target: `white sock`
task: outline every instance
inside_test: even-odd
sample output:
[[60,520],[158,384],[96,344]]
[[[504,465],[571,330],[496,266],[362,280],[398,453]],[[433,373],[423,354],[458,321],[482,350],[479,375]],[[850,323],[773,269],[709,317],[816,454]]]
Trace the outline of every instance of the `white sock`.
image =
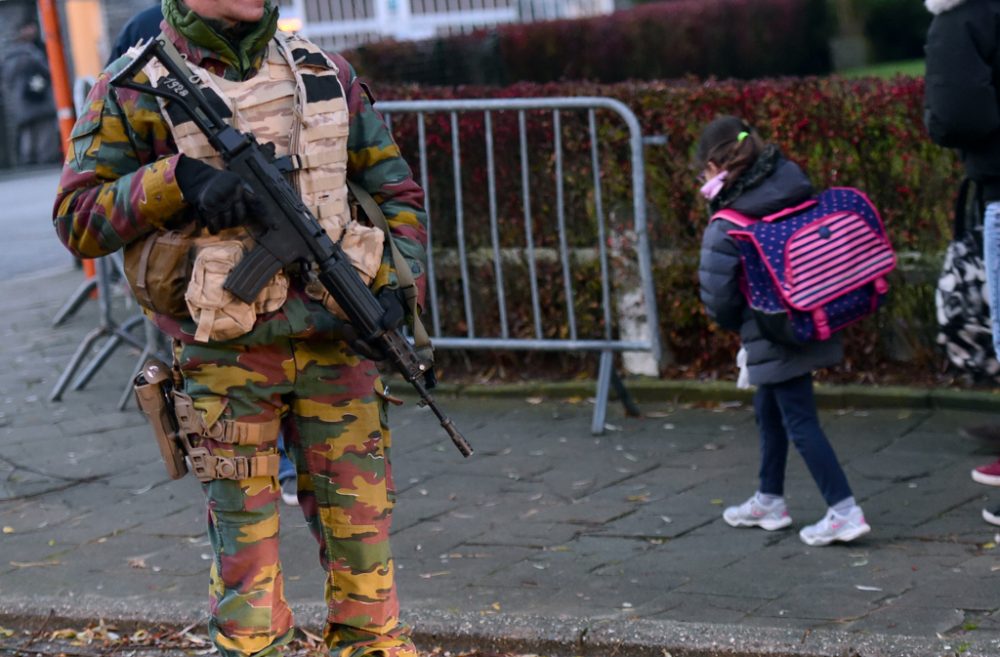
[[847,516],[854,507],[857,506],[854,496],[850,496],[842,500],[831,507],[830,508],[838,515],[842,517]]
[[771,507],[777,504],[785,502],[783,496],[761,493],[759,490],[755,495],[758,502],[765,507]]

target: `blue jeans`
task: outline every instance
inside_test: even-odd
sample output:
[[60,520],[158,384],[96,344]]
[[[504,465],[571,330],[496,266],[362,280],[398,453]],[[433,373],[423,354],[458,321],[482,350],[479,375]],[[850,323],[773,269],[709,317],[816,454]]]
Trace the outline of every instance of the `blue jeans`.
[[278,443],[278,448],[280,456],[280,461],[278,478],[279,482],[283,482],[287,479],[292,478],[297,476],[296,468],[289,458],[285,450],[283,434],[279,434]]
[[754,404],[760,436],[761,459],[760,476],[760,493],[782,496],[787,459],[789,439],[793,442],[817,484],[828,506],[832,506],[852,495],[846,476],[838,461],[835,453],[820,425],[813,394],[812,375],[806,374],[780,383],[759,385],[754,397]]
[[990,314],[992,334],[995,351],[1000,356],[1000,202],[990,202],[985,208],[983,228],[984,254],[984,265],[986,270],[987,286],[987,292],[990,305]]

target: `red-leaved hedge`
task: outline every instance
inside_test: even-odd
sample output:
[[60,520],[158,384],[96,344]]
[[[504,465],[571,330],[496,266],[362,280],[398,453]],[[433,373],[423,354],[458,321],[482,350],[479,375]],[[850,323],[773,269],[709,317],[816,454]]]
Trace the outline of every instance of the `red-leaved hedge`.
[[[697,255],[706,215],[689,162],[700,128],[719,113],[742,115],[810,174],[816,186],[849,185],[866,191],[880,210],[901,260],[887,307],[875,318],[851,328],[848,334],[848,358],[839,376],[853,380],[890,381],[939,376],[942,361],[934,345],[933,276],[950,231],[950,212],[962,170],[954,153],[931,144],[922,125],[923,79],[909,77],[850,80],[836,77],[743,81],[693,80],[602,85],[591,83],[519,84],[503,88],[487,87],[433,88],[375,85],[379,99],[571,96],[608,96],[622,101],[636,113],[645,135],[666,135],[666,143],[645,148],[646,185],[656,269],[660,329],[675,360],[672,373],[687,372],[702,376],[729,375],[735,350],[735,338],[717,331],[704,316],[697,295]],[[465,232],[471,249],[488,245],[487,188],[481,145],[484,139],[482,114],[460,115],[464,188]],[[493,122],[498,165],[497,190],[501,234],[507,246],[523,245],[520,174],[517,164],[517,129],[515,113],[494,113]],[[436,247],[455,245],[450,120],[447,114],[428,115],[430,194]],[[597,113],[603,155],[613,159],[603,167],[602,189],[607,207],[631,208],[627,132],[610,112]],[[567,215],[578,221],[594,223],[589,186],[589,144],[584,131],[572,131],[575,118],[563,118]],[[534,176],[551,180],[552,153],[551,112],[533,112],[528,122],[528,139]],[[553,189],[533,189],[534,239],[537,245],[553,244],[552,211],[556,203]],[[417,168],[416,122],[401,115],[393,117],[394,130],[408,160]],[[459,303],[453,310],[445,309],[441,321],[448,334],[461,334],[465,326]],[[596,308],[595,300],[577,299],[581,315]],[[551,308],[560,307],[558,274],[553,284]],[[530,334],[531,318],[514,318],[516,335],[519,326]],[[477,322],[490,323],[487,298]],[[575,274],[584,281],[595,273],[581,267]],[[551,329],[556,335],[561,324],[555,316]],[[447,291],[454,281],[440,280],[439,285]]]
[[546,82],[565,79],[610,82],[639,79],[670,79],[690,74],[745,78],[781,75],[821,74],[830,71],[829,39],[831,35],[825,0],[675,0],[645,4],[606,16],[504,25],[487,32],[415,42],[379,42],[344,54],[363,74],[376,80],[437,84],[500,84],[517,81]]

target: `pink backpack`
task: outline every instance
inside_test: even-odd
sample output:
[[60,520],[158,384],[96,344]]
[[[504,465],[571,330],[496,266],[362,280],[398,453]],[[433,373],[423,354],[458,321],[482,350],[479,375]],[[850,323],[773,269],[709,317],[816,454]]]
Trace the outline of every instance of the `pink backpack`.
[[721,210],[711,220],[723,219],[736,224],[740,229],[729,231],[739,246],[744,267],[742,289],[765,337],[781,343],[794,345],[815,340],[825,340],[841,329],[872,314],[878,309],[889,289],[886,277],[896,266],[896,258],[879,214],[865,194],[853,188],[831,188],[802,204],[765,217],[755,218],[730,210]]

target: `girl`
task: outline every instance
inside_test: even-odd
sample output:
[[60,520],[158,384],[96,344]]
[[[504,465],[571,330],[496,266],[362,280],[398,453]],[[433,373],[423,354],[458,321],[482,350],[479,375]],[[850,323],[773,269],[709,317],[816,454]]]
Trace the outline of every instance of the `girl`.
[[[763,336],[740,288],[741,261],[738,246],[729,232],[737,226],[721,219],[711,221],[703,236],[699,267],[700,295],[709,316],[725,329],[739,332],[745,353],[750,384],[756,385],[754,405],[760,437],[761,460],[759,490],[742,505],[726,508],[722,517],[732,527],[760,527],[771,532],[792,524],[783,496],[784,479],[789,439],[793,442],[806,463],[829,508],[822,520],[799,531],[801,539],[810,546],[827,545],[835,541],[851,541],[870,531],[861,508],[856,504],[845,474],[819,423],[813,392],[812,370],[837,364],[844,356],[840,336],[798,347],[785,346]],[[701,191],[713,215],[724,207],[752,217],[763,217],[803,203],[814,195],[813,187],[801,168],[783,157],[774,144],[765,144],[755,130],[736,117],[725,116],[712,121],[702,132],[696,151],[696,165],[704,182]]]

